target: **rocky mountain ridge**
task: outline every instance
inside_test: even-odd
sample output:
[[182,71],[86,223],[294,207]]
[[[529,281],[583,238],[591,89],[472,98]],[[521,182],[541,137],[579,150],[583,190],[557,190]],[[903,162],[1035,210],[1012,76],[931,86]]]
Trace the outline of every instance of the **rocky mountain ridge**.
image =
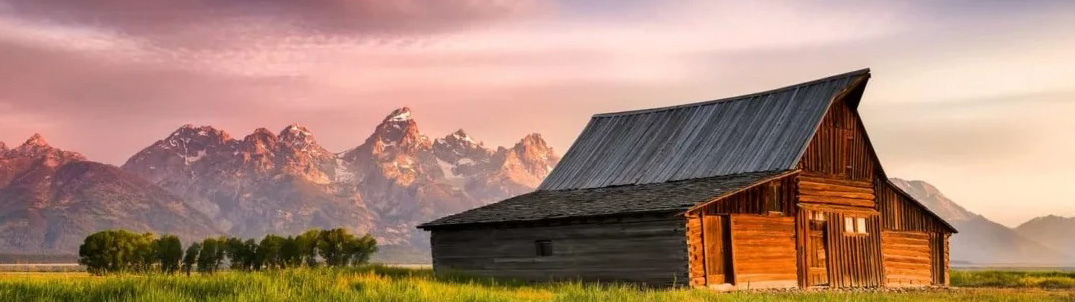
[[86,235],[102,229],[123,228],[138,232],[152,231],[172,233],[186,239],[198,238],[221,234],[204,214],[190,207],[179,197],[136,176],[113,166],[87,161],[81,154],[52,147],[40,135],[36,134],[20,145],[10,149],[0,142],[0,252],[13,253],[73,253]]
[[220,228],[233,235],[255,237],[269,233],[288,234],[315,227],[346,227],[358,232],[373,232],[382,243],[396,245],[427,246],[427,236],[413,227],[419,223],[533,190],[560,159],[538,134],[528,135],[511,148],[489,149],[461,129],[442,138],[432,139],[422,133],[410,109],[405,107],[392,111],[359,146],[336,154],[320,146],[311,132],[301,125],[289,125],[277,134],[261,128],[239,140],[231,138],[228,133],[210,126],[184,126],[134,155],[122,167],[187,199],[192,205],[211,216]]

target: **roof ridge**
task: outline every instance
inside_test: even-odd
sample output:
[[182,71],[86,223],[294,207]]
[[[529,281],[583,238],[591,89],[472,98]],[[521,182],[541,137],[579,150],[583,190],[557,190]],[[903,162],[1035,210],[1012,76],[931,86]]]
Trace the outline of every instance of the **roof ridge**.
[[843,73],[822,78],[770,90],[730,97],[713,100],[690,103],[663,107],[652,108],[614,112],[596,114],[591,117],[595,118],[612,117],[657,112],[699,106],[709,105],[717,103],[740,100],[762,95],[765,95],[796,88],[844,78],[848,77],[866,75],[870,73],[869,67],[857,70]]

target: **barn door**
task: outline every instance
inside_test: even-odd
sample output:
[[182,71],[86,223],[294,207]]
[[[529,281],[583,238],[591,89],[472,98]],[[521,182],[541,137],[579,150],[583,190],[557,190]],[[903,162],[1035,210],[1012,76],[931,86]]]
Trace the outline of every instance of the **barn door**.
[[[809,239],[807,253],[807,263],[809,286],[825,286],[829,285],[828,264],[828,258],[827,246],[828,234],[827,221],[823,219],[813,219],[810,221],[809,234]],[[823,217],[824,214],[819,213],[815,216]]]
[[728,220],[726,216],[710,215],[705,215],[703,218],[703,239],[705,259],[705,263],[706,281],[707,285],[732,283],[730,253],[730,235],[728,225]]

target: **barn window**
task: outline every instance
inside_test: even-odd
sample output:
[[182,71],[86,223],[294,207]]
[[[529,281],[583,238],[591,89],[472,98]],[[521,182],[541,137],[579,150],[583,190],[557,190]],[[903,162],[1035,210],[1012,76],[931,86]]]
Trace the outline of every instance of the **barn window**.
[[851,234],[868,234],[867,226],[866,222],[866,218],[860,217],[845,217],[845,232]]
[[812,220],[819,221],[824,221],[826,220],[825,213],[821,212],[813,212],[812,219]]
[[547,257],[553,255],[552,242],[549,240],[536,240],[535,243],[536,252],[537,256],[542,257]]
[[781,212],[781,192],[779,186],[775,183],[770,183],[768,187],[767,201],[766,202],[768,212]]

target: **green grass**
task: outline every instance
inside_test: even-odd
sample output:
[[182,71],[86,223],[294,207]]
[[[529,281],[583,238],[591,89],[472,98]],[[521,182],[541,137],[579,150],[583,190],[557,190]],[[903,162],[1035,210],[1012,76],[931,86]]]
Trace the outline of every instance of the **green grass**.
[[[227,272],[211,276],[132,275],[99,277],[72,273],[14,273],[0,274],[0,301],[316,301],[540,301],[833,301],[1013,301],[1075,301],[1075,291],[1020,288],[976,288],[889,293],[877,292],[718,293],[702,289],[645,289],[627,285],[568,283],[536,284],[459,276],[434,277],[429,270],[379,267],[352,269],[305,269],[255,273]],[[1002,286],[986,284],[986,280],[1000,279],[989,272],[967,273],[953,273],[953,281],[964,282],[976,279],[974,286]],[[1058,276],[1034,276],[1024,278],[1053,278]]]
[[953,285],[965,287],[987,287],[1010,288],[1030,288],[1053,289],[1066,289],[1070,290],[1075,289],[1075,272],[1023,271],[954,271],[950,273],[951,280]]

